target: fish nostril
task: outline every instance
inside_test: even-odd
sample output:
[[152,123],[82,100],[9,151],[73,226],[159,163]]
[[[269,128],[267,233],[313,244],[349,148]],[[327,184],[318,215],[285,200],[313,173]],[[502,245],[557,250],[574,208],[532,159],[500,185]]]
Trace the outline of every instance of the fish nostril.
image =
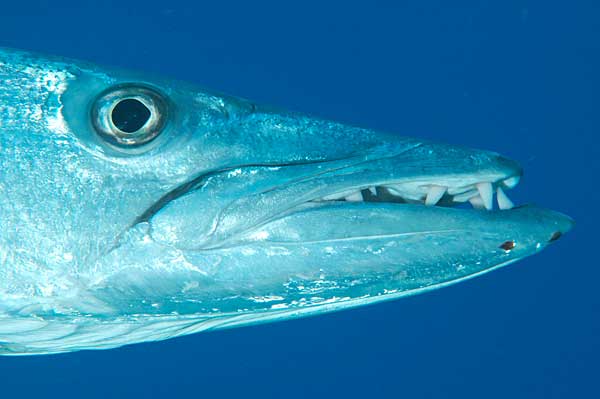
[[549,242],[552,242],[558,240],[560,237],[561,239],[562,233],[559,231],[557,231],[553,233],[549,240]]
[[500,245],[499,248],[503,249],[504,251],[508,252],[515,248],[516,245],[514,241],[510,240],[509,240]]

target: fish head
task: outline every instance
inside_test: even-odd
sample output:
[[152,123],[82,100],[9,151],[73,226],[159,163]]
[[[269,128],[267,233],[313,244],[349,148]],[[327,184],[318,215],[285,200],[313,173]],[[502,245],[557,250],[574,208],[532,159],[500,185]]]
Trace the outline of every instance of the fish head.
[[[0,53],[0,256],[0,311],[45,317],[56,315],[123,318],[143,315],[178,317],[197,315],[231,326],[344,308],[426,291],[469,278],[535,253],[570,229],[573,222],[565,215],[533,206],[514,207],[504,192],[518,184],[522,171],[518,163],[491,152],[388,134],[258,105],[252,102],[184,84],[74,61],[3,49]],[[158,337],[150,334],[137,340]]]

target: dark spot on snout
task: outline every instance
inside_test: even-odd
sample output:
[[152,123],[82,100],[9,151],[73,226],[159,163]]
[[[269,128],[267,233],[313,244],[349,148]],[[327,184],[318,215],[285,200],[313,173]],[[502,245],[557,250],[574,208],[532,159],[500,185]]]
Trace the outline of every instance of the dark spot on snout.
[[500,245],[499,249],[500,248],[508,252],[509,251],[515,248],[516,245],[514,241],[510,240],[509,240]]
[[561,239],[562,233],[559,231],[557,231],[553,233],[549,240],[549,242],[552,242],[558,240],[560,237]]

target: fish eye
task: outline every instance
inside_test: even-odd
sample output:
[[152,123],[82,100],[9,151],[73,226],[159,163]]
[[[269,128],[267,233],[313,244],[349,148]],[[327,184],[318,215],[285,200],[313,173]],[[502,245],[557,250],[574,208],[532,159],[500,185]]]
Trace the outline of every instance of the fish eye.
[[106,142],[121,149],[138,148],[154,140],[161,134],[165,127],[168,115],[167,102],[166,97],[153,88],[136,84],[124,84],[109,89],[100,94],[92,105],[91,116],[93,126],[97,134]]

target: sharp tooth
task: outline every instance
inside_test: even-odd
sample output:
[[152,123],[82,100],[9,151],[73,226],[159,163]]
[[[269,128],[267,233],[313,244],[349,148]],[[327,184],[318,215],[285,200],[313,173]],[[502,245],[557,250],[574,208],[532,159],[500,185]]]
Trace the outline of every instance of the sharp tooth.
[[345,200],[349,202],[359,202],[363,201],[363,197],[361,192],[360,191],[351,194],[345,197]]
[[519,176],[513,176],[509,178],[508,178],[503,181],[504,186],[508,188],[514,188],[519,182],[521,177]]
[[432,205],[436,205],[446,192],[447,188],[442,186],[432,185],[427,194],[425,201],[425,205],[432,206]]
[[474,208],[477,209],[481,210],[485,209],[485,206],[483,200],[480,196],[477,196],[470,198],[469,201]]
[[371,193],[371,194],[375,196],[377,195],[377,191],[375,187],[369,187],[368,189]]
[[513,202],[512,202],[502,189],[503,188],[499,187],[497,189],[497,200],[499,208],[499,209],[503,210],[512,209],[514,206]]
[[469,200],[471,198],[478,195],[478,191],[476,190],[470,190],[472,191],[467,191],[469,192],[459,194],[453,197],[453,200],[456,202],[465,202]]
[[492,210],[493,208],[493,188],[491,183],[489,182],[485,182],[483,183],[478,183],[476,186],[483,201],[484,206],[488,210]]

